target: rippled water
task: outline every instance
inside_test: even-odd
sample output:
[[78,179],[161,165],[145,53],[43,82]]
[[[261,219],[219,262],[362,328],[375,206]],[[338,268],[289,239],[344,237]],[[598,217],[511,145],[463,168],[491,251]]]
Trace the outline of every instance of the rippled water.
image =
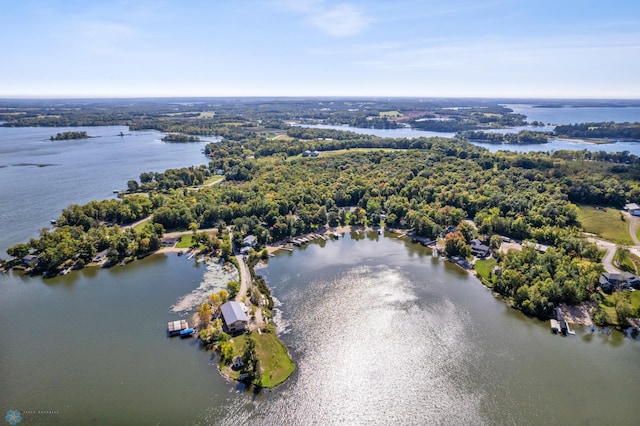
[[279,302],[278,315],[286,331],[281,336],[289,348],[297,368],[292,377],[277,389],[254,394],[226,381],[218,374],[214,357],[202,350],[194,339],[166,338],[166,322],[180,317],[189,319],[192,309],[174,313],[171,308],[200,288],[215,288],[216,265],[176,256],[153,256],[126,266],[107,270],[88,269],[45,281],[13,275],[5,276],[0,301],[0,410],[55,410],[61,424],[328,424],[636,424],[636,395],[640,393],[640,343],[614,333],[610,336],[578,329],[575,337],[551,335],[548,324],[525,317],[493,297],[476,279],[441,259],[432,257],[429,250],[400,239],[373,235],[352,235],[340,240],[323,242],[276,255],[262,271]]

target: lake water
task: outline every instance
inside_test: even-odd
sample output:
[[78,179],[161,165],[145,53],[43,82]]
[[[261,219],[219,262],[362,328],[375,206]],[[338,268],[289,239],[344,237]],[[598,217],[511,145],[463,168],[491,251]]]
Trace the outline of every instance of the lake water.
[[374,233],[367,236],[353,234],[338,241],[328,241],[276,255],[263,270],[279,303],[279,327],[296,363],[296,373],[279,388],[253,395],[220,378],[211,354],[201,350],[194,339],[166,338],[166,321],[182,317],[189,319],[190,311],[173,312],[172,308],[203,284],[203,277],[220,269],[185,257],[156,255],[127,266],[105,270],[88,269],[45,281],[9,274],[2,277],[0,369],[0,410],[52,411],[48,418],[62,424],[425,424],[637,424],[636,396],[640,390],[640,343],[615,333],[611,336],[579,330],[575,337],[552,335],[547,324],[526,317],[495,299],[476,279],[441,259],[431,257],[430,250],[390,236],[380,237]]
[[[280,303],[278,316],[284,342],[290,347],[297,369],[292,378],[276,390],[253,396],[220,378],[212,355],[200,349],[195,340],[168,339],[165,334],[167,320],[189,317],[200,300],[232,278],[218,266],[174,256],[156,255],[129,265],[106,270],[86,269],[48,280],[0,273],[0,410],[23,410],[24,425],[39,419],[41,424],[291,424],[637,424],[636,397],[640,391],[640,343],[617,334],[592,334],[579,329],[575,337],[552,336],[547,324],[525,317],[496,300],[474,277],[431,255],[429,250],[391,237],[352,235],[338,241],[323,242],[272,257],[263,272]],[[157,132],[134,132],[124,137],[115,136],[126,127],[69,129],[0,129],[2,192],[0,245],[6,247],[31,237],[66,205],[107,197],[144,171],[199,164],[204,160],[198,144],[165,144]],[[45,139],[62,130],[84,130],[101,138],[53,143]]]
[[[504,105],[512,109],[517,113],[525,114],[530,122],[537,120],[546,124],[570,124],[574,123],[611,121],[618,122],[640,122],[640,107],[626,107],[622,108],[602,107],[574,108],[570,107],[556,108],[538,108],[528,104],[509,104]],[[492,144],[473,142],[474,145],[483,147],[492,152],[503,150],[523,152],[536,152],[541,151],[548,152],[562,150],[580,150],[614,152],[628,151],[632,154],[640,156],[640,142],[616,141],[606,144],[596,144],[580,141],[569,141],[561,139],[553,138],[545,145],[524,145]],[[391,129],[366,129],[347,126],[325,125],[300,125],[304,127],[332,129],[350,131],[360,134],[374,135],[381,137],[399,138],[438,137],[453,138],[455,133],[425,131],[407,128]],[[495,129],[490,132],[505,133],[516,133],[523,130],[550,132],[556,127],[552,125],[540,126],[524,126],[505,129]]]
[[[62,209],[73,203],[83,204],[93,199],[103,199],[115,196],[112,190],[125,189],[128,180],[138,179],[141,172],[150,171],[160,172],[167,169],[207,163],[207,159],[200,151],[205,144],[164,143],[160,139],[164,134],[154,131],[140,131],[130,132],[127,127],[119,126],[102,127],[48,128],[0,128],[0,220],[0,251],[4,257],[6,248],[37,235],[38,229],[49,225],[49,221],[58,217]],[[49,137],[63,131],[84,131],[97,138],[50,142]]]
[[557,108],[542,108],[529,104],[506,104],[505,106],[513,109],[515,113],[523,114],[527,116],[527,121],[531,122],[536,121],[551,125],[568,124],[576,124],[586,122],[640,122],[640,107],[574,107],[568,106]]

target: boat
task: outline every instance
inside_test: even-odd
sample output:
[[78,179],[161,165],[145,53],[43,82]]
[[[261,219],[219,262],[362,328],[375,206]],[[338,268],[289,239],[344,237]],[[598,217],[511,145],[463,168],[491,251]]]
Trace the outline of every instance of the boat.
[[57,221],[55,220],[50,220],[50,222],[52,225],[56,225],[57,223]]
[[120,191],[118,190],[113,190],[114,195],[115,194],[119,194]]
[[179,334],[182,337],[188,337],[193,335],[195,331],[193,328],[188,328],[180,331]]

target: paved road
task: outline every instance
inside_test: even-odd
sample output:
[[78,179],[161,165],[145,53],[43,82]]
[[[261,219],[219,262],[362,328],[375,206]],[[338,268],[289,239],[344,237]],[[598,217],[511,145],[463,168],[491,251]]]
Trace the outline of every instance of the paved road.
[[620,271],[613,265],[613,261],[617,247],[614,243],[590,237],[587,240],[596,244],[600,249],[604,249],[607,251],[605,255],[602,260],[603,265],[605,270],[610,273],[619,273]]
[[640,241],[637,236],[635,231],[636,229],[636,224],[638,223],[639,217],[635,216],[632,215],[627,212],[623,212],[624,216],[625,216],[629,223],[629,233],[633,241],[635,246],[640,246]]
[[245,263],[242,255],[236,255],[235,257],[240,267],[240,288],[237,295],[236,294],[235,300],[240,303],[242,300],[242,296],[246,294],[249,288],[251,280],[249,269]]

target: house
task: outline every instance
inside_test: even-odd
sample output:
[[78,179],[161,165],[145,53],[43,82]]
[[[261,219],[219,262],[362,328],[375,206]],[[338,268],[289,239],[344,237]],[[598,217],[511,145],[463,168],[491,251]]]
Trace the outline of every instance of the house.
[[307,150],[306,150],[302,153],[302,157],[309,157],[311,155],[311,151]]
[[634,203],[629,203],[624,206],[624,210],[628,211],[631,215],[636,216],[640,216],[640,207],[638,204]]
[[256,237],[253,235],[247,235],[243,240],[243,247],[255,247],[257,243]]
[[474,239],[470,241],[471,246],[472,254],[477,257],[479,258],[483,258],[487,257],[490,253],[490,248],[486,245],[482,243],[479,239]]
[[247,316],[240,304],[234,301],[229,301],[221,306],[221,310],[224,323],[226,329],[231,333],[243,331],[246,327],[249,321]]
[[237,370],[241,369],[244,365],[244,363],[241,356],[234,356],[232,360],[232,369]]
[[106,249],[96,254],[92,260],[93,262],[97,263],[102,262],[106,258],[108,251],[108,249]]
[[603,291],[609,292],[617,290],[627,290],[633,288],[640,289],[640,277],[629,273],[610,273],[604,272],[599,279],[599,284]]
[[549,248],[549,246],[542,244],[535,243],[533,242],[526,241],[522,243],[522,246],[527,247],[532,247],[537,251],[541,253],[546,253],[546,252]]
[[310,153],[311,157],[318,157],[320,154],[320,152],[316,150],[315,150]]
[[38,261],[38,256],[36,255],[30,254],[25,256],[24,256],[22,260],[24,265],[29,266],[34,266]]

